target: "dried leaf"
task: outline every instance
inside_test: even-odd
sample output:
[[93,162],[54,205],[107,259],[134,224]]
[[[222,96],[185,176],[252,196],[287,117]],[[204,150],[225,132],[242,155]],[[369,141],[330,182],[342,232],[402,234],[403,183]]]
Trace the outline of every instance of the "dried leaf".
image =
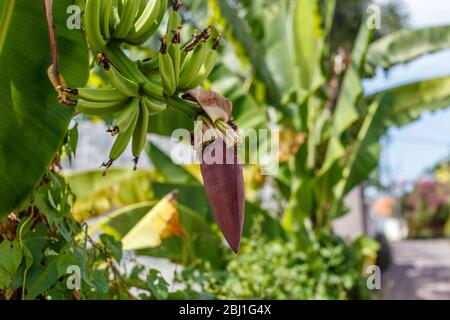
[[178,212],[176,200],[174,191],[167,195],[152,208],[129,232],[122,240],[124,250],[134,250],[146,248],[156,247],[160,246],[163,239],[172,236],[182,236],[186,237],[188,235],[179,222]]
[[201,108],[208,116],[214,124],[217,120],[222,120],[228,122],[231,118],[232,111],[233,107],[231,102],[227,99],[221,95],[219,93],[198,88],[190,91],[183,95],[184,99],[197,103]]
[[307,134],[285,129],[287,130],[280,130],[280,139],[279,162],[284,163],[288,161],[292,157],[296,155],[299,149],[305,142]]

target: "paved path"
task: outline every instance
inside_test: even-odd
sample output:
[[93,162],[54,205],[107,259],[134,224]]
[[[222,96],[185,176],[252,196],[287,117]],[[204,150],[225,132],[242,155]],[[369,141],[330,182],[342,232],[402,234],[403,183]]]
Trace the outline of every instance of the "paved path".
[[389,269],[382,273],[382,281],[383,299],[389,300],[394,299],[437,299],[450,300],[450,240],[407,240],[390,244],[391,248],[393,261]]

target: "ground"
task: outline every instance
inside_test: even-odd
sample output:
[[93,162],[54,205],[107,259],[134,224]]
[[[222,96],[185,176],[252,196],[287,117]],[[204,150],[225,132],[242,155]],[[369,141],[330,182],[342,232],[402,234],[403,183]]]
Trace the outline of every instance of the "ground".
[[397,242],[392,244],[392,264],[388,269],[382,273],[382,285],[383,299],[388,300],[392,300],[405,299],[409,300],[416,299],[423,299],[427,300],[431,299],[450,300],[450,240],[406,240]]

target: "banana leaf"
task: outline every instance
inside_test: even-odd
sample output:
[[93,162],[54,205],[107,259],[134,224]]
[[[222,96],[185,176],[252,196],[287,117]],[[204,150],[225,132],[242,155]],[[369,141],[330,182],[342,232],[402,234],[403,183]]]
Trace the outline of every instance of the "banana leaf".
[[[400,127],[409,123],[415,120],[425,111],[433,111],[450,106],[450,76],[441,78],[426,80],[386,90],[366,98],[366,103],[371,105],[362,126],[355,146],[344,170],[345,179],[340,188],[344,188],[337,193],[342,197],[354,187],[365,179],[368,175],[378,164],[381,148],[378,140],[385,134],[389,127],[396,126]],[[370,110],[370,108],[375,108],[373,101],[380,101],[380,105],[376,111]]]
[[229,1],[214,0],[215,7],[219,8],[221,17],[223,17],[227,22],[227,26],[231,31],[234,38],[244,50],[246,56],[250,61],[258,79],[263,83],[264,83],[267,96],[269,103],[283,111],[285,110],[280,105],[281,96],[271,73],[267,65],[259,43],[253,38],[250,27],[246,21],[239,16],[237,8],[230,6]]
[[[0,24],[0,107],[2,120],[0,126],[0,203],[0,217],[15,209],[29,194],[43,176],[66,134],[72,113],[72,109],[57,102],[56,94],[47,77],[47,70],[51,63],[47,29],[42,1],[12,0],[0,0],[1,19]],[[60,70],[68,85],[73,87],[82,86],[86,83],[88,76],[88,52],[83,33],[79,30],[69,30],[66,25],[67,7],[72,4],[71,0],[54,1],[53,9],[59,44],[60,58]]]
[[365,24],[362,24],[352,54],[352,61],[348,69],[345,74],[335,109],[333,113],[332,126],[332,135],[329,142],[324,163],[321,169],[322,173],[330,169],[335,161],[341,158],[345,154],[345,149],[341,141],[341,137],[344,131],[350,127],[355,122],[359,119],[359,115],[356,105],[363,95],[363,90],[360,76],[364,63],[369,43],[373,33]]
[[[163,239],[159,247],[138,250],[137,254],[170,259],[173,262],[185,265],[189,265],[199,258],[205,259],[210,262],[214,268],[221,268],[223,261],[221,253],[221,241],[216,231],[212,229],[210,223],[203,218],[202,215],[185,206],[178,204],[179,218],[180,225],[187,231],[187,237],[171,237]],[[134,227],[151,212],[151,209],[156,205],[157,201],[151,202],[143,202],[122,208],[101,219],[90,226],[90,233],[93,234],[100,231],[110,234],[119,240],[125,238]],[[144,231],[150,233],[150,229]]]
[[435,52],[450,47],[450,25],[438,26],[419,29],[401,30],[390,34],[372,43],[369,49],[367,59],[367,65],[368,69],[376,67],[382,67],[386,69],[401,63],[406,63],[423,55]]
[[105,177],[102,170],[75,172],[66,172],[64,176],[76,197],[72,210],[73,214],[78,220],[82,221],[96,215],[100,215],[121,207],[135,203],[153,199],[154,195],[151,186],[152,172],[148,170],[142,170],[134,171],[130,169],[120,168],[109,170]]

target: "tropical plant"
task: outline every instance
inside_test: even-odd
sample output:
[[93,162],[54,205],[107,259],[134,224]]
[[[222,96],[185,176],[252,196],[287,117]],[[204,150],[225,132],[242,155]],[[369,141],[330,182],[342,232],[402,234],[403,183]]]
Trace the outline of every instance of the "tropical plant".
[[[304,218],[311,218],[316,227],[330,226],[330,221],[346,212],[342,205],[345,195],[366,178],[378,163],[380,147],[379,140],[389,127],[404,125],[416,119],[424,111],[447,107],[449,103],[448,77],[420,81],[368,95],[364,93],[362,79],[372,76],[378,66],[387,69],[449,46],[447,26],[398,31],[372,42],[374,30],[368,29],[367,23],[362,23],[350,57],[345,54],[331,55],[328,46],[336,1],[327,1],[327,6],[321,6],[319,1],[297,1],[291,5],[285,1],[262,8],[253,14],[251,24],[241,17],[240,11],[245,10],[226,1],[210,1],[215,3],[213,17],[223,17],[232,23],[227,24],[226,34],[240,50],[239,58],[250,66],[254,79],[249,85],[247,94],[266,106],[266,110],[275,110],[278,115],[275,122],[280,127],[299,132],[307,137],[294,156],[281,166],[280,174],[275,179],[288,202],[282,219],[286,230],[296,231]],[[264,28],[264,40],[257,41],[250,31],[253,24]],[[261,88],[268,88],[266,97],[259,95]],[[220,67],[211,79],[220,78]],[[245,108],[238,99],[238,105],[235,109]],[[276,96],[284,98],[275,104]],[[257,18],[261,23],[253,23]]]
[[[83,266],[83,282],[95,290],[75,297],[132,298],[128,293],[132,287],[146,291],[141,298],[169,298],[166,284],[155,271],[146,272],[139,266],[130,273],[116,272],[123,248],[140,255],[165,258],[206,275],[211,271],[225,271],[231,279],[211,277],[211,281],[230,288],[226,293],[213,285],[207,292],[218,297],[256,297],[258,287],[248,287],[238,269],[239,259],[223,252],[222,238],[213,218],[222,208],[206,206],[214,191],[227,194],[224,189],[205,192],[203,185],[213,181],[198,165],[177,165],[154,143],[146,143],[148,132],[168,137],[177,128],[192,130],[194,118],[222,133],[230,119],[229,106],[212,112],[202,104],[201,90],[179,97],[187,90],[201,84],[228,97],[234,105],[233,120],[241,128],[281,128],[280,171],[273,177],[262,176],[256,165],[243,168],[246,180],[245,223],[242,227],[242,203],[236,205],[230,214],[237,223],[231,231],[218,219],[222,230],[236,251],[236,236],[242,232],[246,239],[241,260],[260,269],[261,254],[274,254],[275,265],[287,263],[285,280],[277,291],[271,292],[262,287],[265,297],[308,298],[326,297],[345,298],[358,297],[365,257],[372,255],[377,246],[367,239],[350,246],[333,236],[330,221],[346,213],[342,200],[356,186],[365,180],[379,161],[380,139],[389,127],[404,125],[416,119],[422,112],[447,107],[450,101],[450,77],[426,80],[366,95],[361,80],[374,75],[377,68],[387,69],[450,46],[450,27],[442,26],[416,30],[401,30],[372,42],[373,31],[363,22],[350,55],[345,52],[331,53],[329,42],[336,2],[313,0],[258,2],[262,5],[250,15],[241,14],[249,9],[231,1],[208,0],[209,8],[181,11],[195,25],[203,21],[194,18],[201,13],[225,36],[225,46],[217,48],[219,32],[208,28],[194,36],[184,48],[196,48],[178,56],[179,39],[187,34],[171,33],[170,26],[179,20],[177,1],[168,20],[169,29],[161,31],[162,41],[158,42],[155,37],[143,45],[157,29],[165,11],[151,7],[136,7],[130,0],[119,10],[112,1],[87,1],[84,26],[93,60],[102,64],[95,72],[108,80],[106,89],[88,86],[89,56],[83,31],[66,29],[65,12],[71,1],[45,1],[47,21],[38,2],[1,0],[0,43],[0,97],[5,120],[0,128],[0,169],[2,181],[0,205],[1,233],[6,239],[0,243],[1,269],[8,271],[0,280],[1,296],[7,298],[71,298],[72,292],[58,295],[56,291],[63,290],[65,259]],[[111,169],[105,179],[100,171],[60,174],[60,159],[65,156],[72,157],[76,149],[77,130],[68,130],[77,103],[78,112],[105,116],[119,142],[111,151],[108,168],[131,140],[136,159],[144,149],[156,167],[152,170]],[[292,275],[304,269],[316,278],[306,286],[317,294],[308,294],[298,289],[306,283],[294,282],[295,296],[286,294]],[[31,237],[45,235],[53,240],[32,249],[24,239],[27,234]],[[269,186],[273,191],[272,210],[262,198],[262,188]],[[156,11],[158,18],[157,26],[129,17],[152,16]],[[200,79],[183,77],[182,58],[189,62],[188,75],[200,74]],[[244,201],[239,179],[234,177],[235,198]],[[99,3],[115,8],[108,20],[102,12]],[[329,267],[341,262],[340,252],[347,256],[346,269]],[[206,63],[206,48],[210,49],[208,56],[220,60],[216,66]],[[251,226],[260,223],[259,238],[253,239]],[[57,104],[54,89],[69,106]],[[135,63],[130,57],[144,54],[148,58]],[[85,223],[92,217],[98,218],[86,232]],[[113,237],[101,236],[99,243],[90,239],[104,232]],[[44,268],[50,276],[33,278]],[[329,292],[334,283],[344,292]],[[53,84],[41,81],[49,72]],[[32,58],[25,53],[30,46],[35,49]],[[324,270],[326,278],[321,280],[317,270]],[[78,256],[79,246],[85,256],[73,262]],[[52,27],[52,9],[57,38]],[[56,39],[59,45],[59,57],[56,53]],[[48,30],[50,37],[51,56],[48,44]],[[275,280],[268,275],[267,283]]]
[[[129,279],[119,274],[117,264],[121,263],[122,243],[106,235],[101,235],[99,245],[88,236],[87,225],[73,220],[73,193],[59,173],[63,156],[73,157],[77,144],[77,128],[67,131],[71,118],[81,112],[87,115],[114,118],[113,127],[107,131],[116,137],[107,162],[103,165],[108,169],[131,141],[136,169],[139,157],[146,144],[149,118],[164,111],[168,106],[201,123],[220,137],[214,143],[232,148],[238,138],[231,120],[231,109],[227,100],[214,92],[214,102],[205,90],[192,90],[206,80],[215,64],[220,35],[210,26],[192,36],[186,43],[181,44],[181,17],[178,11],[181,4],[178,0],[171,6],[166,31],[162,34],[160,52],[143,61],[131,61],[121,47],[121,43],[139,46],[146,42],[157,30],[167,10],[167,0],[137,1],[88,0],[80,3],[83,13],[83,33],[79,30],[69,31],[65,14],[73,1],[60,1],[57,6],[50,0],[45,0],[42,5],[35,2],[30,6],[24,1],[1,1],[0,61],[3,74],[1,93],[6,122],[0,129],[2,139],[1,170],[5,186],[0,209],[1,253],[0,267],[2,271],[0,293],[2,298],[67,298],[71,290],[62,295],[52,289],[64,291],[66,266],[77,266],[82,269],[80,275],[88,288],[80,293],[81,279],[75,289],[74,298],[90,298],[94,293],[99,298],[121,298],[123,292],[133,299],[128,290],[135,287],[149,291],[149,298],[164,298],[160,291],[168,291],[165,283],[153,270],[148,274],[147,282],[139,282],[138,276],[144,268],[133,270]],[[234,199],[234,192],[243,193],[242,166],[236,162],[231,165],[219,166],[214,163],[203,165],[201,173],[206,176],[210,174],[224,178],[223,172],[232,168],[235,180],[228,190],[218,190],[216,184],[206,185],[208,194],[221,192],[226,205],[213,203],[218,223],[234,250],[238,250],[242,229],[242,222],[230,227],[223,222],[227,214],[242,221],[243,196]],[[150,237],[138,244],[142,230],[138,224],[130,230],[129,241],[123,240],[126,249],[135,249],[154,245],[163,238],[172,235],[186,236],[184,229],[178,224],[174,193],[169,193],[160,202],[148,204],[152,207],[148,220],[141,221],[145,230],[146,222],[153,223],[155,230]],[[100,64],[111,85],[103,88],[85,86],[89,72],[88,53],[85,36],[94,62]],[[25,242],[24,235],[41,241],[38,247]],[[27,59],[25,53],[31,44],[36,49],[32,59]],[[200,153],[209,141],[200,141],[198,146]],[[147,192],[138,188],[140,198],[146,198]],[[217,106],[203,102],[206,95]],[[11,139],[12,129],[22,130]],[[119,287],[116,291],[109,289],[110,284]],[[42,138],[45,142],[43,148],[38,147]],[[231,199],[236,208],[227,205]],[[157,225],[162,222],[167,224],[167,228]],[[23,56],[13,54],[19,49]],[[49,79],[42,85],[40,79]],[[107,282],[111,274],[115,279]],[[12,158],[5,153],[12,152]],[[233,133],[230,139],[229,128]]]
[[368,299],[372,296],[367,288],[366,279],[360,275],[366,271],[367,265],[374,264],[379,246],[376,242],[365,237],[360,237],[350,244],[336,236],[306,228],[310,241],[307,247],[295,241],[285,241],[281,239],[268,240],[262,233],[257,222],[252,225],[252,232],[249,238],[245,238],[239,256],[230,256],[225,270],[215,270],[207,265],[203,266],[198,263],[180,272],[178,279],[180,284],[186,286],[185,294],[194,298],[208,295],[212,298],[221,299],[358,299]]

